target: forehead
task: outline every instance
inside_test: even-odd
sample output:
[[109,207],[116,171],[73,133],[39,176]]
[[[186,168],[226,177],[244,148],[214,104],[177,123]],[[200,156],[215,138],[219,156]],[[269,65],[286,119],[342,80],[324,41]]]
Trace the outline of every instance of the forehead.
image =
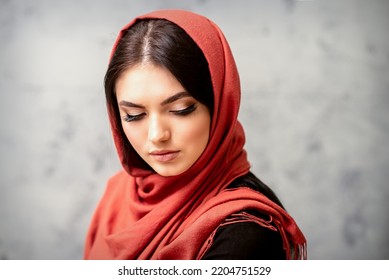
[[115,88],[118,99],[156,99],[165,98],[171,95],[185,90],[181,84],[170,71],[162,67],[149,64],[141,64],[132,67],[126,70],[120,75],[115,84]]

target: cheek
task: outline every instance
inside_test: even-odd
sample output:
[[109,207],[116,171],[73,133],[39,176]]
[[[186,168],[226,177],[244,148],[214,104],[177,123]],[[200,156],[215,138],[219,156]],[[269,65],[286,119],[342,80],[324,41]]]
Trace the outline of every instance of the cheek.
[[187,143],[191,143],[191,144],[203,149],[204,147],[207,143],[209,138],[210,124],[209,118],[205,117],[201,117],[203,118],[199,118],[192,122],[183,125],[181,129],[180,128],[182,139]]

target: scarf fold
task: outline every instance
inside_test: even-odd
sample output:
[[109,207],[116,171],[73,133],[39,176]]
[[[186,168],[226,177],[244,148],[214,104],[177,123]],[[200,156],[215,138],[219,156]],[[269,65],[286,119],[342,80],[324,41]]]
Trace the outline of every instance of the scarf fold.
[[[125,31],[140,19],[166,19],[180,26],[197,44],[203,52],[208,63],[211,75],[214,95],[214,111],[212,119],[209,143],[201,156],[191,168],[182,174],[170,177],[164,177],[144,168],[144,164],[140,164],[138,158],[125,162],[120,143],[128,139],[121,139],[114,121],[110,118],[114,141],[124,169],[109,180],[104,194],[94,214],[87,236],[84,257],[88,259],[198,259],[204,254],[205,244],[216,228],[230,215],[244,209],[252,208],[269,215],[276,221],[276,225],[283,238],[285,250],[292,257],[291,251],[305,246],[305,238],[292,218],[281,208],[257,192],[243,188],[232,191],[225,189],[233,180],[249,172],[250,167],[244,147],[245,139],[243,128],[237,119],[240,103],[240,83],[237,68],[229,46],[221,30],[212,22],[206,18],[188,11],[174,10],[161,10],[141,16],[133,20],[121,30],[112,50],[111,58]],[[303,249],[300,254],[295,254],[294,258],[304,258],[305,254]]]

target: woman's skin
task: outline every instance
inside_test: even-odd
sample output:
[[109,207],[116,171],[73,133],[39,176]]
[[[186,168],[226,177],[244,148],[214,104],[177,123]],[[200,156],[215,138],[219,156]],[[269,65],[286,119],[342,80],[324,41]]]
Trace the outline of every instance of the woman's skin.
[[132,67],[123,72],[115,83],[116,96],[122,121],[122,126],[126,136],[132,146],[140,156],[154,171],[163,176],[173,176],[181,174],[190,168],[197,160],[206,148],[209,138],[211,120],[209,111],[206,106],[199,102],[191,96],[174,76],[166,69],[146,62]]

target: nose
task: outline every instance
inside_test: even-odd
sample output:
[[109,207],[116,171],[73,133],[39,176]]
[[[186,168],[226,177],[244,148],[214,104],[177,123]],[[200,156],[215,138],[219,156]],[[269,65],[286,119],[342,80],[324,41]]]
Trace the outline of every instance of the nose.
[[161,117],[155,116],[150,118],[149,128],[148,135],[148,140],[154,143],[163,142],[169,140],[170,136],[170,131],[167,124],[165,123]]

